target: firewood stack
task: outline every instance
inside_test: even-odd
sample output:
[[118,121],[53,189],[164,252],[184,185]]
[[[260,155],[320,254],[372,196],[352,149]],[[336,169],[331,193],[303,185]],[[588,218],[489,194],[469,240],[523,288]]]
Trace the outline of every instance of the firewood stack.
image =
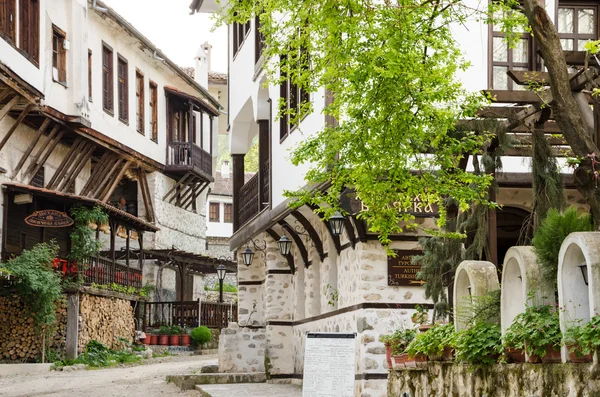
[[[16,294],[12,296],[0,297],[0,334],[2,337],[0,340],[0,359],[25,362],[30,361],[34,361],[40,356],[42,349],[42,333],[36,329],[33,318],[27,315],[24,305]],[[53,331],[46,342],[48,348],[62,352],[65,348],[67,315],[65,300],[58,303],[57,312],[57,322],[53,329]]]
[[112,298],[82,294],[80,298],[79,339],[78,341],[79,351],[83,352],[88,342],[94,340],[101,342],[110,348],[124,348],[123,344],[118,341],[118,337],[133,341],[135,326],[133,309],[129,301],[116,298]]

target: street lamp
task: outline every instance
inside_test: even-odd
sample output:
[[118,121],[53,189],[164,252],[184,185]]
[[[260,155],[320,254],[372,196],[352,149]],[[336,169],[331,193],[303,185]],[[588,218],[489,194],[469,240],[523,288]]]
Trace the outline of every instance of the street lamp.
[[329,222],[333,235],[338,236],[339,236],[343,233],[345,217],[341,215],[339,211],[336,211],[334,215],[329,218]]
[[578,265],[582,273],[583,278],[586,286],[588,286],[588,280],[587,265],[584,261],[582,264]]
[[280,254],[285,257],[290,253],[292,241],[284,234],[279,240],[278,243]]
[[224,265],[222,264],[217,267],[217,274],[219,281],[219,287],[220,295],[219,302],[223,304],[223,281],[225,277],[226,273],[226,269]]
[[246,266],[250,266],[252,263],[254,255],[254,253],[249,247],[245,247],[247,248],[242,252],[241,257],[242,255],[243,262]]

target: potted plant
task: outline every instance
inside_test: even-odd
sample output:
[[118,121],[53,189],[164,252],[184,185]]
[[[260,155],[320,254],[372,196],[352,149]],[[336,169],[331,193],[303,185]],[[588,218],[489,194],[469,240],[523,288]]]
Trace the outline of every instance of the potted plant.
[[191,344],[191,337],[188,329],[183,329],[181,335],[181,345],[184,346],[190,346]]
[[592,362],[592,353],[600,347],[600,315],[595,315],[590,321],[585,324],[572,327],[566,330],[564,338],[564,342],[569,352],[569,361],[576,363]]
[[384,335],[380,336],[380,341],[385,344],[386,360],[389,369],[392,369],[392,344],[391,337],[392,339],[392,334],[387,334],[389,335]]
[[180,336],[183,332],[183,330],[180,326],[176,325],[172,325],[170,328],[169,337],[169,345],[174,346],[179,346],[180,342]]
[[405,351],[407,347],[414,339],[416,335],[416,329],[404,329],[400,328],[394,332],[390,339],[392,352],[392,368],[401,368],[405,366],[408,359],[408,355]]
[[160,344],[158,342],[159,335],[157,330],[152,329],[152,330],[149,331],[150,339],[149,344],[152,345],[156,345]]
[[169,326],[163,325],[164,326],[160,326],[159,331],[158,344],[164,346],[168,346],[169,344],[170,327]]
[[464,330],[457,333],[453,339],[453,346],[456,351],[456,360],[462,362],[475,365],[490,364],[496,363],[502,350],[500,325],[490,323],[483,321],[479,321],[471,324]]
[[423,332],[428,329],[431,328],[431,325],[426,325],[426,324],[428,320],[428,315],[427,308],[424,306],[420,305],[416,305],[415,308],[416,311],[411,317],[412,322],[419,325],[419,330]]
[[212,334],[209,328],[205,326],[199,326],[201,327],[194,328],[191,332],[190,334],[191,338],[196,346],[202,347],[205,343],[207,343],[211,340],[212,336]]
[[543,305],[539,306],[527,306],[524,312],[517,315],[515,319],[507,331],[509,344],[508,348],[521,349],[525,351],[529,362],[534,363],[540,360],[544,363],[561,363],[560,347],[562,342],[562,335],[560,330],[558,309],[557,311],[556,305]]
[[448,361],[452,360],[453,350],[451,346],[454,335],[454,326],[451,324],[446,324],[442,325],[435,325],[427,331],[417,334],[415,339],[409,344],[406,350],[409,356],[414,358],[417,363],[427,362],[427,359],[434,361]]

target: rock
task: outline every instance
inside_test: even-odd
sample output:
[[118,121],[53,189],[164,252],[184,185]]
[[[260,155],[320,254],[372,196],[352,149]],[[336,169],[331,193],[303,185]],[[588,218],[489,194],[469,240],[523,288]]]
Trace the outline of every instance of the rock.
[[218,373],[219,371],[219,366],[217,365],[206,365],[202,367],[200,372],[203,373]]
[[76,364],[71,367],[75,370],[84,370],[86,369],[86,365],[84,364]]
[[153,357],[153,351],[149,348],[140,353],[141,357],[144,359],[149,359]]

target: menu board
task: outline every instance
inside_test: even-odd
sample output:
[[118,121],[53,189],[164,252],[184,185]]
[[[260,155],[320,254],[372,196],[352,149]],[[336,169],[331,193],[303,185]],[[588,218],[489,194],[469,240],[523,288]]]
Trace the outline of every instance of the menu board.
[[303,397],[354,397],[354,391],[356,359],[356,333],[308,333],[306,337],[304,361],[303,388]]

